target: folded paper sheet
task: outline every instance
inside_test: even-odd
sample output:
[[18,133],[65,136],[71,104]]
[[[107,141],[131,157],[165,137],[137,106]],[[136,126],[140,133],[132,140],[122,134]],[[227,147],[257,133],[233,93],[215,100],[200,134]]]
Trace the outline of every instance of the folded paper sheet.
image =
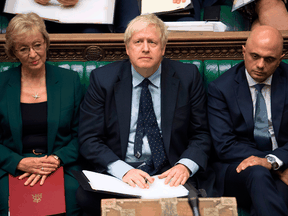
[[177,187],[172,187],[164,184],[165,179],[159,179],[158,176],[153,176],[155,180],[150,186],[149,189],[142,189],[136,186],[135,188],[114,177],[107,175],[89,171],[84,170],[83,172],[89,181],[90,185],[92,189],[104,192],[110,192],[120,194],[138,196],[144,199],[172,198],[175,197],[183,197],[188,195],[188,190],[184,186],[180,185]]

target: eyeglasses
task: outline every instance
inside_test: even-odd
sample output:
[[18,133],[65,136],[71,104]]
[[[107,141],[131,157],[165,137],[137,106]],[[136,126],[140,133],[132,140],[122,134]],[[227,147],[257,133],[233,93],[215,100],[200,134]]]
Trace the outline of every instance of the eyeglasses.
[[35,52],[39,52],[43,50],[44,46],[44,42],[37,42],[33,45],[32,46],[32,47],[21,47],[21,48],[17,50],[15,50],[19,52],[19,54],[24,56],[25,54],[25,56],[29,54],[30,53],[30,49],[32,48]]

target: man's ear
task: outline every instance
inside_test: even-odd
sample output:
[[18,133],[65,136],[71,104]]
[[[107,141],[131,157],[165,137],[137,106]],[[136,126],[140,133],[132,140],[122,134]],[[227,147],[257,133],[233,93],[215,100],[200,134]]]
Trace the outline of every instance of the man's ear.
[[246,51],[246,48],[243,44],[242,46],[242,54],[244,55]]
[[126,45],[125,44],[126,54],[129,56],[128,46]]
[[285,55],[285,53],[281,55],[280,60],[281,61],[282,61]]
[[166,55],[165,54],[166,46],[166,43],[162,49],[162,56]]

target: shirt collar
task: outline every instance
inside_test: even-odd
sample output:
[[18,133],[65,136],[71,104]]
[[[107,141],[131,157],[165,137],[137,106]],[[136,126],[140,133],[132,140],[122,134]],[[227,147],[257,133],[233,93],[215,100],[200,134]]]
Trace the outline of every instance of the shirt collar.
[[[251,77],[246,68],[245,69],[246,76],[248,83],[249,87],[254,86],[257,84],[259,84],[259,82],[257,82]],[[260,84],[271,85],[272,79],[273,74],[267,78],[264,82],[260,82],[262,83]]]
[[[133,66],[131,64],[132,78],[132,82],[133,88],[137,87],[145,78],[137,72]],[[156,71],[156,72],[149,77],[148,78],[153,85],[158,88],[160,87],[161,67],[161,63],[159,67]]]

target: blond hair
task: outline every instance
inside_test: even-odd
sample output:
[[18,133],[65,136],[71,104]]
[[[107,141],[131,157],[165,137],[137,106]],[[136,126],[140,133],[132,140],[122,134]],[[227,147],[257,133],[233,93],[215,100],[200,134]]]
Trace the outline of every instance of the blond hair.
[[35,13],[31,12],[32,13],[24,14],[19,14],[12,18],[7,27],[6,32],[5,39],[6,37],[5,45],[4,45],[6,53],[7,53],[8,57],[16,58],[15,54],[14,53],[15,49],[15,45],[21,38],[22,40],[22,35],[33,33],[36,31],[38,31],[42,34],[46,44],[46,50],[48,50],[49,49],[50,41],[48,32],[47,32],[45,24],[42,18]]
[[160,33],[161,46],[163,49],[168,40],[168,36],[169,32],[168,33],[167,27],[162,20],[158,18],[155,14],[145,14],[147,15],[142,15],[138,16],[131,21],[128,25],[124,34],[124,42],[127,47],[128,45],[133,34],[133,33],[141,30],[147,28],[147,26],[151,25],[155,25],[156,29],[158,29]]

